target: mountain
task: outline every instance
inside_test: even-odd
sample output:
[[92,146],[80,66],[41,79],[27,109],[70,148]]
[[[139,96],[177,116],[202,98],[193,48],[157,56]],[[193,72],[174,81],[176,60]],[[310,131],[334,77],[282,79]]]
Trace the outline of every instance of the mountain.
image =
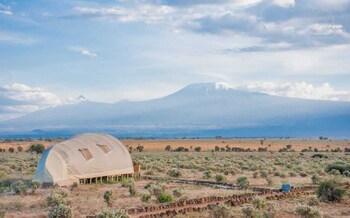
[[236,90],[223,83],[201,83],[190,85],[170,95],[157,99],[145,101],[122,101],[114,104],[100,103],[88,101],[81,101],[80,103],[49,108],[29,114],[25,116],[0,123],[1,136],[65,136],[82,132],[106,132],[117,136],[160,137],[180,137],[184,136],[193,137],[213,137],[219,135],[225,137],[316,137],[320,136],[350,138],[350,102],[315,100],[310,100],[275,96],[259,93]]

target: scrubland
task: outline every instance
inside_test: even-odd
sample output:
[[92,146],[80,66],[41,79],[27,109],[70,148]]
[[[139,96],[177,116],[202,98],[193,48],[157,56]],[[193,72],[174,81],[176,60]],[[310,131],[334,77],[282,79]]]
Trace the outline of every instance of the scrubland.
[[[0,141],[0,147],[5,148],[5,152],[0,152],[0,217],[54,217],[58,210],[68,216],[81,217],[100,215],[100,217],[118,217],[124,217],[123,210],[148,206],[159,205],[186,199],[215,196],[227,196],[237,194],[252,193],[251,187],[261,187],[275,189],[279,189],[283,183],[288,183],[295,187],[300,187],[313,185],[316,187],[324,181],[330,179],[334,180],[339,184],[350,183],[350,156],[346,151],[350,148],[349,141],[343,140],[304,140],[268,139],[217,139],[207,140],[189,139],[167,140],[122,140],[130,151],[134,161],[140,163],[142,167],[142,175],[153,177],[154,180],[143,179],[131,181],[114,182],[58,188],[38,188],[32,181],[40,155],[34,152],[27,151],[31,144],[42,144],[46,147],[61,140],[21,141]],[[221,204],[211,210],[190,213],[185,215],[177,215],[177,217],[314,217],[350,217],[350,203],[349,196],[344,194],[339,201],[329,202],[316,194],[281,200],[263,201],[256,200],[252,203],[231,207]],[[206,181],[225,182],[244,187],[236,190],[217,188],[195,185],[172,183],[169,179],[202,180]],[[13,152],[8,151],[10,147],[14,147]],[[269,216],[265,216],[269,207],[269,212]],[[115,210],[119,213],[108,213]]]

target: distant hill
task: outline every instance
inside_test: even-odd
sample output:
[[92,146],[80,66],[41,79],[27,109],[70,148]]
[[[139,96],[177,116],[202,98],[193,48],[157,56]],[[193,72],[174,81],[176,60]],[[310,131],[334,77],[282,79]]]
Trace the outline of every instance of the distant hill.
[[316,137],[320,136],[350,138],[350,102],[311,100],[273,96],[266,94],[236,90],[219,83],[202,83],[190,85],[172,94],[162,98],[145,101],[122,101],[114,104],[100,103],[88,101],[83,101],[77,104],[60,106],[37,111],[22,117],[0,123],[0,137],[9,136],[67,136],[82,132],[104,132],[123,137],[196,137],[213,137],[217,136],[228,137]]

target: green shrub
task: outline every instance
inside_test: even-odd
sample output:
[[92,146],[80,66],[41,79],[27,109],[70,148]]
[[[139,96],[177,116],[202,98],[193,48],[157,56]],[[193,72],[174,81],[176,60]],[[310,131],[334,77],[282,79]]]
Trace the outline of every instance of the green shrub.
[[341,173],[340,171],[336,169],[333,169],[327,173],[331,174],[330,175],[338,176],[342,174]]
[[312,197],[308,199],[307,205],[312,206],[319,206],[320,202],[319,201],[316,197]]
[[129,186],[129,190],[130,196],[135,196],[137,193],[136,189],[134,185],[130,185],[132,186]]
[[39,154],[43,153],[45,149],[44,145],[40,144],[34,144],[30,145],[30,146],[28,150],[30,152],[37,152],[35,153]]
[[246,189],[249,185],[249,182],[247,177],[239,177],[238,179],[237,177],[236,183],[238,187],[242,189]]
[[175,197],[179,197],[183,195],[183,193],[181,189],[175,189],[174,191],[173,189],[173,194]]
[[130,217],[128,213],[124,210],[122,209],[118,209],[120,210],[110,211],[101,211],[97,214],[97,218],[128,218]]
[[322,215],[319,209],[319,208],[313,206],[303,205],[298,205],[294,210],[297,214],[304,218],[318,218],[322,217]]
[[31,187],[33,195],[35,193],[36,191],[36,190],[40,188],[42,184],[41,182],[37,180],[33,180],[31,183]]
[[242,210],[244,217],[249,218],[254,218],[258,216],[258,212],[255,208],[247,206],[248,207],[243,207]]
[[343,174],[344,176],[349,177],[350,177],[350,171],[345,171]]
[[201,147],[196,147],[195,150],[196,152],[200,152],[201,151]]
[[17,148],[18,152],[22,152],[23,151],[23,147],[22,146],[18,146]]
[[220,218],[234,217],[233,216],[233,212],[231,208],[231,207],[228,206],[224,204],[219,204],[219,205],[215,207],[210,211],[211,215],[211,217]]
[[151,185],[148,189],[150,193],[151,194],[152,194],[158,198],[161,194],[163,194],[165,190],[165,186],[161,184],[154,184],[156,185]]
[[134,185],[134,180],[131,178],[125,178],[121,180],[121,186],[125,188],[127,188],[133,185]]
[[176,178],[181,176],[182,175],[180,171],[177,169],[173,169],[169,170],[167,174],[172,177],[176,177]]
[[318,175],[314,174],[311,178],[313,184],[318,184],[321,180],[321,179]]
[[11,186],[12,186],[13,191],[17,194],[22,194],[20,195],[24,194],[28,191],[28,187],[22,180],[18,180],[14,182],[13,182]]
[[266,203],[265,199],[257,197],[253,199],[252,203],[255,208],[260,210],[261,209],[265,208]]
[[15,153],[13,152],[15,151],[13,147],[11,147],[7,150],[11,153]]
[[172,201],[173,200],[171,195],[163,193],[159,195],[158,198],[158,202],[161,203],[167,203]]
[[72,216],[72,210],[70,206],[69,205],[59,204],[50,208],[48,217],[53,218],[71,218]]
[[59,204],[66,205],[70,205],[71,203],[68,199],[68,193],[60,189],[56,190],[55,190],[49,194],[49,195],[46,199],[47,205],[53,207],[51,206],[61,205]]
[[212,172],[209,170],[208,170],[204,172],[203,175],[203,179],[210,179],[212,176]]
[[112,190],[108,190],[104,192],[103,197],[108,206],[111,206],[112,205],[111,201],[112,202],[113,191]]
[[327,180],[320,182],[319,186],[316,192],[318,197],[321,201],[328,202],[337,202],[341,201],[346,194],[346,190],[339,184],[334,180],[330,179],[328,180]]
[[147,202],[151,199],[151,195],[147,194],[143,194],[141,197],[141,201],[143,202]]
[[350,167],[349,163],[348,165],[344,163],[338,162],[334,163],[333,163],[326,166],[325,171],[329,173],[333,170],[334,170],[334,169],[339,171],[341,173],[339,174],[343,174],[346,171],[350,171]]
[[276,213],[277,213],[275,204],[272,202],[266,202],[265,207],[265,209],[263,213],[263,217],[266,218],[274,218],[276,217]]
[[223,175],[219,174],[218,173],[215,177],[216,182],[224,182],[226,179]]

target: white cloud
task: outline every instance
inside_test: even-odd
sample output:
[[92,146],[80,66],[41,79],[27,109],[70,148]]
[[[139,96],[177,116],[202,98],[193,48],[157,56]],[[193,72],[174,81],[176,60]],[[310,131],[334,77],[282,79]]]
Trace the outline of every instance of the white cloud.
[[273,0],[273,4],[277,5],[277,6],[286,8],[290,7],[294,7],[295,5],[295,0]]
[[11,7],[3,5],[4,4],[0,4],[0,14],[9,15],[13,15],[13,12],[11,11]]
[[61,105],[62,103],[61,99],[55,94],[51,92],[45,90],[38,87],[31,87],[23,84],[15,83],[14,84],[8,85],[0,86],[0,120],[4,120],[21,116],[31,112],[50,107]]
[[143,22],[149,24],[161,23],[167,20],[171,19],[171,15],[176,11],[173,7],[165,5],[142,4],[138,4],[135,8],[113,7],[101,7],[97,8],[89,7],[76,7],[75,10],[78,16],[84,16],[94,18],[109,18],[116,21],[123,22]]
[[99,56],[95,53],[85,48],[81,47],[70,47],[71,50],[79,53],[84,56],[90,57],[91,58],[95,58]]
[[350,101],[350,91],[341,90],[336,90],[328,83],[324,83],[320,85],[315,85],[304,82],[288,83],[261,82],[259,83],[252,83],[240,88],[246,90],[257,92],[262,92],[267,94],[280,96],[300,98],[307,99],[331,100],[338,101]]

